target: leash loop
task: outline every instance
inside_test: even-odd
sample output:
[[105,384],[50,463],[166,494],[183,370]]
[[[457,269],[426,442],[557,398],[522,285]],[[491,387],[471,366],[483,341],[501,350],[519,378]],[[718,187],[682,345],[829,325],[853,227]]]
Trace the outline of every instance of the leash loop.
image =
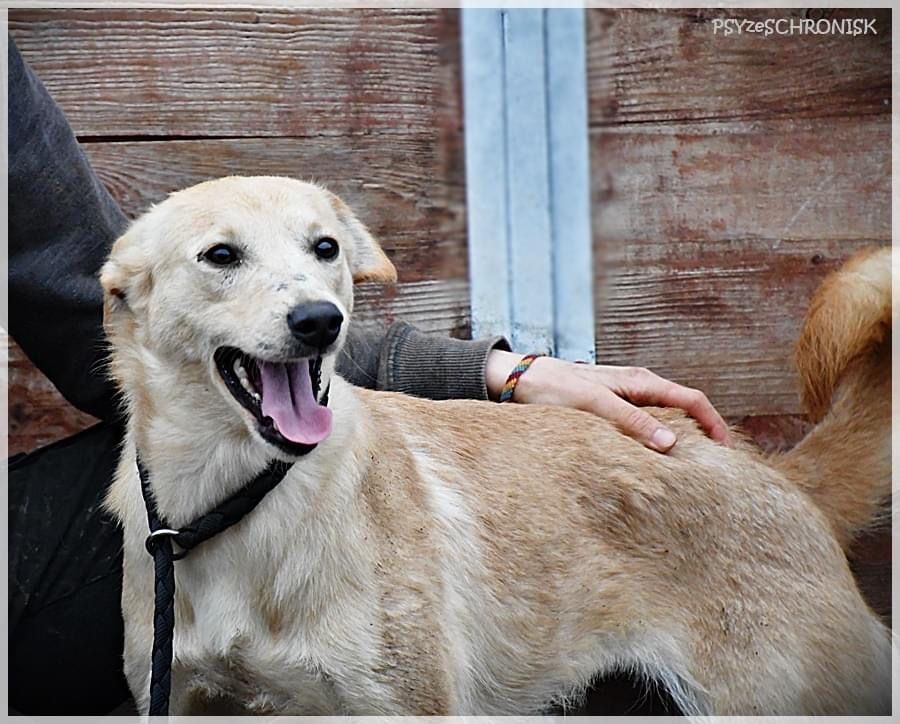
[[[147,551],[151,556],[155,556],[156,550],[160,542],[159,538],[166,537],[175,537],[179,535],[180,531],[168,528],[160,528],[152,531],[147,537],[145,541],[145,547]],[[179,554],[175,554],[173,550],[173,559],[177,560],[186,555],[187,551],[184,551]]]

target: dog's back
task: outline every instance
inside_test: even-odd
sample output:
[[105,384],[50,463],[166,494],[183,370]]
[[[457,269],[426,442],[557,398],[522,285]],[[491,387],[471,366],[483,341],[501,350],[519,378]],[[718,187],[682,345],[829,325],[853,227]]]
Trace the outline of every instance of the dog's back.
[[[385,546],[395,553],[393,520],[415,518],[430,532],[428,546],[415,554],[436,556],[444,634],[452,640],[457,702],[464,713],[535,712],[553,698],[575,697],[594,675],[633,669],[668,690],[684,713],[827,713],[883,710],[888,649],[885,631],[863,601],[826,518],[801,491],[748,447],[725,449],[706,439],[691,421],[670,412],[660,412],[679,433],[679,449],[664,457],[620,435],[609,423],[575,411],[523,406],[506,410],[484,404],[455,402],[437,404],[364,394],[384,442],[411,451],[418,508],[385,514]],[[400,482],[376,460],[373,464],[387,491]],[[398,579],[409,562],[388,557]],[[374,500],[391,499],[370,489]]]
[[[383,445],[411,452],[406,476],[413,479],[422,508],[385,515],[389,538],[392,515],[420,517],[433,532],[430,547],[440,571],[445,632],[454,637],[455,702],[464,712],[535,711],[550,698],[572,696],[595,674],[632,668],[666,688],[685,713],[882,713],[890,708],[890,636],[860,596],[840,544],[870,518],[889,483],[887,389],[883,295],[860,298],[831,334],[820,331],[812,351],[800,352],[811,385],[833,385],[835,403],[798,452],[772,462],[744,441],[731,450],[713,443],[683,414],[670,410],[653,411],[677,431],[680,441],[669,455],[660,455],[621,435],[608,422],[574,410],[461,402],[431,403],[388,394],[360,392]],[[847,304],[846,275],[823,285],[806,326],[804,336],[834,304]],[[861,341],[850,355],[834,354],[830,379],[809,370],[811,354],[821,359],[822,347],[843,345],[848,335]],[[393,479],[375,459],[375,479]],[[847,328],[851,323],[867,325],[869,337]],[[887,264],[884,254],[875,254],[868,263]]]

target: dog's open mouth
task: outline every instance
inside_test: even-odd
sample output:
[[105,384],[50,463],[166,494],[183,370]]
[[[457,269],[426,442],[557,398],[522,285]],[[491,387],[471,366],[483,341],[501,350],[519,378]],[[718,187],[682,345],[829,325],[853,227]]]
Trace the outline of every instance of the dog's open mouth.
[[256,418],[259,432],[264,439],[291,454],[304,454],[328,436],[331,430],[332,412],[320,400],[322,358],[307,358],[282,362],[271,362],[255,359],[234,347],[221,347],[214,353],[214,360],[219,373],[232,396]]

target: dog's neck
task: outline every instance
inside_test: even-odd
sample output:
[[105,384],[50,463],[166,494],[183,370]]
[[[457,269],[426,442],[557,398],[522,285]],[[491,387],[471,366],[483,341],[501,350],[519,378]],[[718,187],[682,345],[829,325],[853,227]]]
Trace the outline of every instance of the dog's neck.
[[[164,372],[148,372],[144,379],[132,381],[127,389],[140,392],[129,396],[129,438],[150,474],[151,487],[159,515],[176,528],[206,513],[239,490],[263,470],[274,457],[291,460],[251,433],[239,412],[216,390],[204,383],[204,370],[187,367]],[[295,461],[294,468],[310,467],[305,457]]]

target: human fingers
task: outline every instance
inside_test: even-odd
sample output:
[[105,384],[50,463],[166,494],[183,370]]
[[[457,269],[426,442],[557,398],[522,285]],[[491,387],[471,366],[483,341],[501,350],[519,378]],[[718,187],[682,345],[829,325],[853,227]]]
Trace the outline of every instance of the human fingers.
[[694,418],[712,439],[722,444],[730,444],[730,437],[728,425],[702,391],[675,383],[644,368],[619,368],[620,376],[615,385],[618,392],[632,402],[644,405],[654,405],[682,409]]
[[673,447],[677,439],[676,435],[658,420],[645,411],[625,400],[611,390],[601,388],[591,399],[588,405],[582,408],[614,423],[626,434],[650,448],[659,452],[666,452]]

